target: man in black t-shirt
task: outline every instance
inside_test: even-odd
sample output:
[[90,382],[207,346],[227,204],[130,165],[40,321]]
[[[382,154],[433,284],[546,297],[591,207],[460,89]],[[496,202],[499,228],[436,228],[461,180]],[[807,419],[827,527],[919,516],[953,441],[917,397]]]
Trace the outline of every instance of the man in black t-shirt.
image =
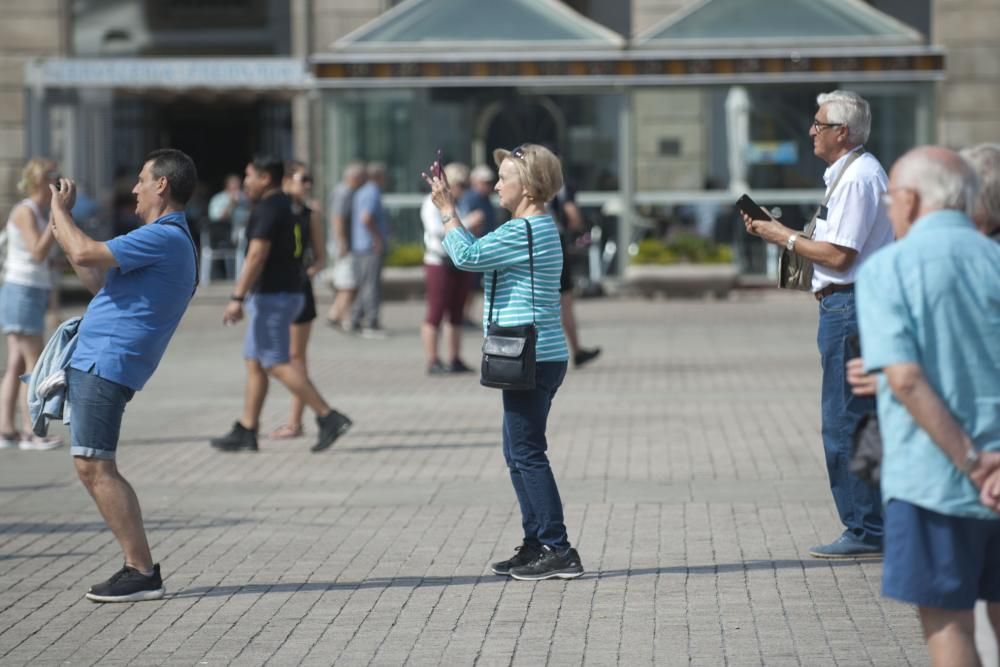
[[247,166],[244,188],[255,205],[247,226],[248,243],[245,262],[223,317],[223,324],[234,324],[243,318],[244,302],[249,317],[243,352],[248,373],[243,414],[227,435],[212,440],[212,446],[222,451],[258,450],[257,435],[260,416],[268,388],[269,376],[275,377],[316,413],[319,437],[312,450],[318,452],[327,448],[351,427],[351,420],[328,405],[302,369],[290,363],[290,326],[304,306],[302,287],[301,240],[296,237],[291,201],[281,190],[284,167],[283,162],[269,157],[257,157]]

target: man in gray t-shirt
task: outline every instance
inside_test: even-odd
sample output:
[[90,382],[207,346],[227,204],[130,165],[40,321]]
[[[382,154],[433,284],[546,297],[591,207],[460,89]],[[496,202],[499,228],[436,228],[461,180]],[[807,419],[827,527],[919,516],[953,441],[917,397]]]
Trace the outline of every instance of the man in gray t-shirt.
[[327,316],[328,322],[331,326],[340,327],[350,326],[348,320],[356,291],[357,281],[354,259],[351,253],[351,234],[353,201],[355,192],[365,181],[365,164],[360,162],[350,162],[344,170],[342,180],[334,187],[329,206],[331,221],[330,245],[328,255],[334,258],[332,281],[336,294]]

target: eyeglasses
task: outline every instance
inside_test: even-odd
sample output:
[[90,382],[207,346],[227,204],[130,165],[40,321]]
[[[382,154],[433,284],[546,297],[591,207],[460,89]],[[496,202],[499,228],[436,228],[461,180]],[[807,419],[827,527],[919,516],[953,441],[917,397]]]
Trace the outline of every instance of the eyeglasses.
[[525,158],[525,143],[514,148],[510,153],[513,157],[524,160]]
[[834,123],[822,122],[818,120],[814,119],[812,123],[812,128],[818,133],[825,129],[829,128],[840,127],[844,125],[844,123]]
[[313,179],[311,175],[305,174],[299,174],[299,181],[304,184],[313,184]]

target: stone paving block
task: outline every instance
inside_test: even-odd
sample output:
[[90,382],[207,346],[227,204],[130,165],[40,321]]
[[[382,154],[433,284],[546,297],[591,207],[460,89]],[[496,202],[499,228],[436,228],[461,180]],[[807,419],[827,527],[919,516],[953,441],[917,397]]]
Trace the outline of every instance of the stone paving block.
[[[225,456],[206,446],[238,414],[243,384],[238,331],[217,325],[228,286],[219,284],[195,300],[152,383],[128,405],[118,463],[140,497],[154,554],[164,567],[168,597],[164,602],[104,607],[81,600],[87,586],[113,573],[122,556],[75,476],[65,451],[40,454],[0,451],[0,664],[56,664],[70,659],[105,664],[643,665],[928,664],[921,634],[911,609],[879,598],[880,565],[806,561],[805,550],[840,532],[826,483],[818,426],[818,366],[814,350],[815,306],[791,295],[751,292],[722,303],[585,301],[576,308],[586,340],[605,346],[601,360],[581,371],[571,369],[551,411],[549,451],[562,495],[570,538],[581,554],[588,575],[575,581],[526,583],[493,576],[488,563],[508,557],[521,540],[520,516],[500,450],[500,395],[466,378],[429,379],[424,374],[418,335],[420,304],[391,304],[384,315],[391,339],[373,342],[316,330],[310,351],[314,382],[356,421],[352,431],[322,456],[308,453],[308,439],[261,443],[260,453]],[[263,421],[278,424],[287,408],[285,393],[276,390],[268,399]],[[478,337],[470,332],[463,345],[475,351]]]

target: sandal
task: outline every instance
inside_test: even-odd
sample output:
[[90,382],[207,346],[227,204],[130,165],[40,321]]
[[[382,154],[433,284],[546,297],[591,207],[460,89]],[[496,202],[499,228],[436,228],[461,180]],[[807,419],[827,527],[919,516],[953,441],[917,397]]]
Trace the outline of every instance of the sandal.
[[303,427],[301,425],[295,426],[288,424],[283,424],[270,433],[270,438],[275,440],[299,438],[304,435]]

